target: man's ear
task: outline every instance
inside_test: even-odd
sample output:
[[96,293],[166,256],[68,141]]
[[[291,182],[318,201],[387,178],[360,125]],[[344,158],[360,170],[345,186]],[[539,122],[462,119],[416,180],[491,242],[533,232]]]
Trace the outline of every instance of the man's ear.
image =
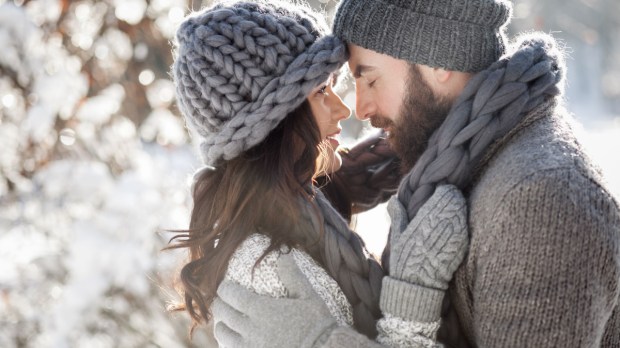
[[433,76],[435,91],[438,91],[442,95],[446,96],[450,99],[456,98],[462,91],[467,83],[474,74],[448,70],[441,68],[433,68],[431,72]]
[[452,75],[452,71],[446,70],[442,68],[433,68],[433,74],[436,81],[441,84],[445,83],[450,79]]
[[429,67],[425,67],[426,79],[427,82],[435,94],[442,96],[453,96],[453,88],[452,86],[454,78],[454,72],[441,68]]

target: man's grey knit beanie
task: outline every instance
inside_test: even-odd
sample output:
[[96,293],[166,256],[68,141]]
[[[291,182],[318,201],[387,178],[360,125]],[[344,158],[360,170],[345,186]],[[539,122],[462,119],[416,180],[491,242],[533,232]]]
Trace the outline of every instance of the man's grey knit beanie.
[[479,72],[498,60],[505,50],[506,42],[504,30],[511,16],[512,6],[508,0],[342,0],[335,16],[333,30],[335,35],[347,42],[412,63],[443,68],[454,71],[471,72]]
[[186,18],[177,31],[176,58],[173,67],[173,77],[176,84],[178,105],[188,124],[202,136],[201,154],[206,164],[216,166],[222,160],[229,160],[263,141],[285,116],[301,104],[313,89],[328,78],[329,74],[339,69],[347,59],[345,45],[334,36],[324,36],[328,27],[321,18],[305,8],[275,1],[257,2],[226,2],[218,4]]

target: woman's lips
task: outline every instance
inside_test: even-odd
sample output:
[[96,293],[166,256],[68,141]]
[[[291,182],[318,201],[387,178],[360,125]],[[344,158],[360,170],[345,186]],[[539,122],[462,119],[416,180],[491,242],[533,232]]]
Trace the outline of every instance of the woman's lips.
[[329,137],[327,139],[332,147],[335,148],[337,148],[340,144],[339,140],[338,139]]
[[340,129],[335,132],[327,136],[326,138],[334,148],[338,147],[340,144],[340,143],[338,138],[341,132],[341,129]]

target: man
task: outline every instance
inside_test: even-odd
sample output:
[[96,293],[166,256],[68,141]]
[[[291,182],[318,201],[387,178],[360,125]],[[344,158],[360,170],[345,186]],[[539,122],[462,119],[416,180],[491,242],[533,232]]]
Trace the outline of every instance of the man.
[[[599,172],[583,152],[573,133],[561,99],[563,66],[561,54],[551,38],[544,36],[521,37],[512,51],[508,51],[503,31],[511,15],[510,2],[499,0],[342,0],[334,21],[334,34],[348,43],[350,54],[349,67],[355,78],[357,117],[383,129],[406,169],[411,169],[397,195],[411,219],[440,183],[450,183],[460,188],[467,199],[470,248],[467,256],[450,283],[438,340],[449,347],[620,347],[620,214],[618,204],[609,192]],[[291,332],[309,323],[290,321],[285,324]],[[269,332],[269,320],[263,320],[264,331]],[[346,337],[342,330],[336,334]]]

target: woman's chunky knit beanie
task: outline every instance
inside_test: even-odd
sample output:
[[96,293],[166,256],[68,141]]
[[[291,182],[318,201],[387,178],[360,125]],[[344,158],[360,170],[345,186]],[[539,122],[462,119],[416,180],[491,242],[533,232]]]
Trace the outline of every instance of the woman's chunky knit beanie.
[[173,77],[176,84],[178,104],[189,125],[202,137],[201,154],[207,165],[216,166],[220,160],[231,160],[248,149],[262,142],[284,117],[301,104],[313,89],[328,78],[329,74],[339,69],[347,59],[346,48],[340,40],[332,36],[324,36],[328,28],[322,19],[302,7],[274,1],[260,2],[224,2],[189,16],[180,26],[176,35],[176,56],[173,68]]

